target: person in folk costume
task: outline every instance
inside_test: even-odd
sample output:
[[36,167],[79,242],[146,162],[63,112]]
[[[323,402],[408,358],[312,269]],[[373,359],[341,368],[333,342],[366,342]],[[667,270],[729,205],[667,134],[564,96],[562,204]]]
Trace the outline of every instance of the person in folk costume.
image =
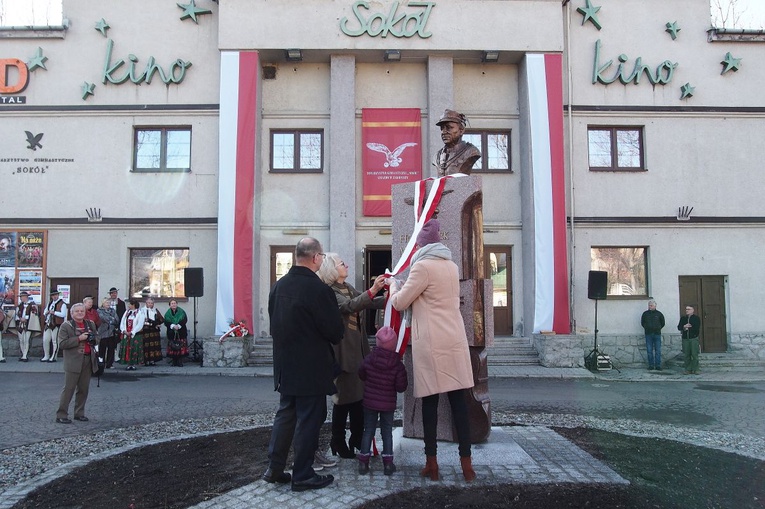
[[162,360],[161,333],[160,335],[161,326],[164,320],[162,315],[154,306],[155,304],[153,298],[147,298],[145,302],[145,307],[141,310],[144,315],[144,323],[142,331],[143,345],[144,365],[149,366],[154,366],[156,362]]
[[25,291],[20,293],[20,302],[16,310],[15,318],[20,347],[20,356],[19,361],[24,362],[28,362],[28,353],[32,331],[40,331],[39,316],[39,310],[37,306],[34,302],[29,300],[29,294]]
[[[333,455],[338,455],[342,458],[356,458],[354,449],[360,449],[364,427],[364,413],[362,401],[364,396],[364,384],[358,376],[358,370],[363,360],[370,352],[363,311],[367,309],[382,309],[386,303],[384,298],[375,296],[385,285],[385,276],[378,276],[371,288],[361,293],[346,281],[349,274],[348,266],[337,253],[327,253],[317,274],[334,292],[345,327],[343,339],[339,344],[333,345],[334,355],[339,368],[339,373],[334,381],[337,391],[333,396],[331,451]],[[350,421],[350,436],[347,445],[345,436],[346,420]]]
[[[126,312],[126,305],[124,301],[118,297],[119,288],[111,287],[109,290],[110,305],[115,311],[118,321],[120,321]],[[120,333],[118,329],[115,334],[118,336],[115,340],[114,362],[119,362],[120,358],[120,347],[121,345],[119,339]]]
[[128,304],[128,309],[123,316],[120,325],[120,330],[122,334],[121,346],[122,358],[120,362],[127,365],[127,370],[136,370],[136,365],[144,361],[143,348],[143,340],[140,334],[144,324],[145,313],[141,313],[139,301],[135,299],[131,299]]
[[105,297],[97,311],[102,324],[98,325],[98,332],[100,340],[99,351],[103,357],[105,368],[113,368],[117,338],[117,331],[120,321],[115,310],[111,306],[111,299]]
[[395,279],[391,279],[389,292],[391,304],[396,310],[411,314],[413,377],[413,393],[415,398],[422,398],[422,412],[426,465],[420,472],[423,477],[438,480],[437,446],[438,404],[440,394],[445,393],[448,397],[458,438],[460,460],[464,478],[469,482],[475,479],[476,475],[472,465],[470,431],[467,404],[467,390],[474,385],[469,349],[464,324],[460,311],[460,290],[458,268],[451,258],[451,252],[440,240],[440,225],[437,219],[431,219],[422,228],[415,243],[420,247],[412,256],[410,274],[401,288]]
[[45,330],[43,334],[43,348],[44,356],[40,362],[55,362],[58,352],[58,335],[60,327],[64,322],[66,318],[68,309],[66,304],[57,289],[51,289],[50,294],[51,300],[44,312],[45,326]]
[[185,311],[179,307],[176,299],[171,299],[169,303],[170,307],[166,312],[164,316],[164,321],[167,331],[168,344],[167,351],[167,356],[172,358],[172,366],[183,366],[182,358],[188,355],[188,331],[186,325],[188,320]]

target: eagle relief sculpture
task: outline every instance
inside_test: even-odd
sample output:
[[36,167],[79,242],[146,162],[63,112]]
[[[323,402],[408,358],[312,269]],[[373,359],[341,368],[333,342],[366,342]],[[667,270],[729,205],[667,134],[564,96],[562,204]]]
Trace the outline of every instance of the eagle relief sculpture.
[[406,148],[415,146],[418,144],[413,142],[400,144],[396,149],[391,152],[389,148],[386,145],[378,143],[367,143],[366,146],[371,150],[385,154],[386,158],[386,163],[384,163],[385,169],[389,167],[394,168],[398,167],[402,161],[401,155]]

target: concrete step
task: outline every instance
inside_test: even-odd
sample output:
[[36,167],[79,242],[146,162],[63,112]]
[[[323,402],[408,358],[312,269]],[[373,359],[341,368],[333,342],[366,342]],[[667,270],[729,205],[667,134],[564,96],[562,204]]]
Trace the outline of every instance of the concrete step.
[[[765,369],[765,361],[754,359],[731,353],[699,353],[699,364],[701,367],[718,368],[744,368],[754,370],[761,369]],[[676,357],[667,360],[667,364],[677,366],[683,366],[683,355],[677,355]]]
[[[487,348],[488,364],[495,366],[530,366],[539,365],[538,352],[533,348],[530,338],[508,337],[499,337],[494,339],[494,346]],[[271,366],[273,361],[273,355],[272,342],[270,338],[259,338],[254,340],[252,349],[247,362],[249,366],[258,367]],[[371,339],[369,344],[374,345]]]

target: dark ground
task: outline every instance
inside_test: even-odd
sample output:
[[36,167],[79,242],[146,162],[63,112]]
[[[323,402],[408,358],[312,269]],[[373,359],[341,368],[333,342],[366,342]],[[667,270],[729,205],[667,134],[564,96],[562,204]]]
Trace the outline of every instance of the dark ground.
[[[456,488],[439,486],[395,494],[364,505],[368,509],[458,508],[495,509],[508,507],[530,509],[569,508],[701,508],[765,509],[765,462],[711,449],[666,440],[641,438],[582,428],[566,429],[555,427],[556,431],[608,465],[632,484],[628,486],[567,484],[509,484]],[[88,509],[128,508],[133,509],[180,509],[196,504],[257,479],[266,467],[270,429],[256,429],[164,443],[135,449],[129,452],[91,463],[33,492],[13,508]],[[327,447],[329,439],[327,425],[322,430],[321,446]]]

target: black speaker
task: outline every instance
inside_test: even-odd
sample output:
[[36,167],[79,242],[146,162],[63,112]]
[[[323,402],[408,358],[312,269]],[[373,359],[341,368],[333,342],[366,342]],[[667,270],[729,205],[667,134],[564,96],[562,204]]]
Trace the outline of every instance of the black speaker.
[[204,294],[204,283],[203,268],[184,268],[184,275],[185,293],[186,297],[202,297]]
[[607,297],[608,273],[605,271],[589,271],[588,284],[588,299],[605,300]]

